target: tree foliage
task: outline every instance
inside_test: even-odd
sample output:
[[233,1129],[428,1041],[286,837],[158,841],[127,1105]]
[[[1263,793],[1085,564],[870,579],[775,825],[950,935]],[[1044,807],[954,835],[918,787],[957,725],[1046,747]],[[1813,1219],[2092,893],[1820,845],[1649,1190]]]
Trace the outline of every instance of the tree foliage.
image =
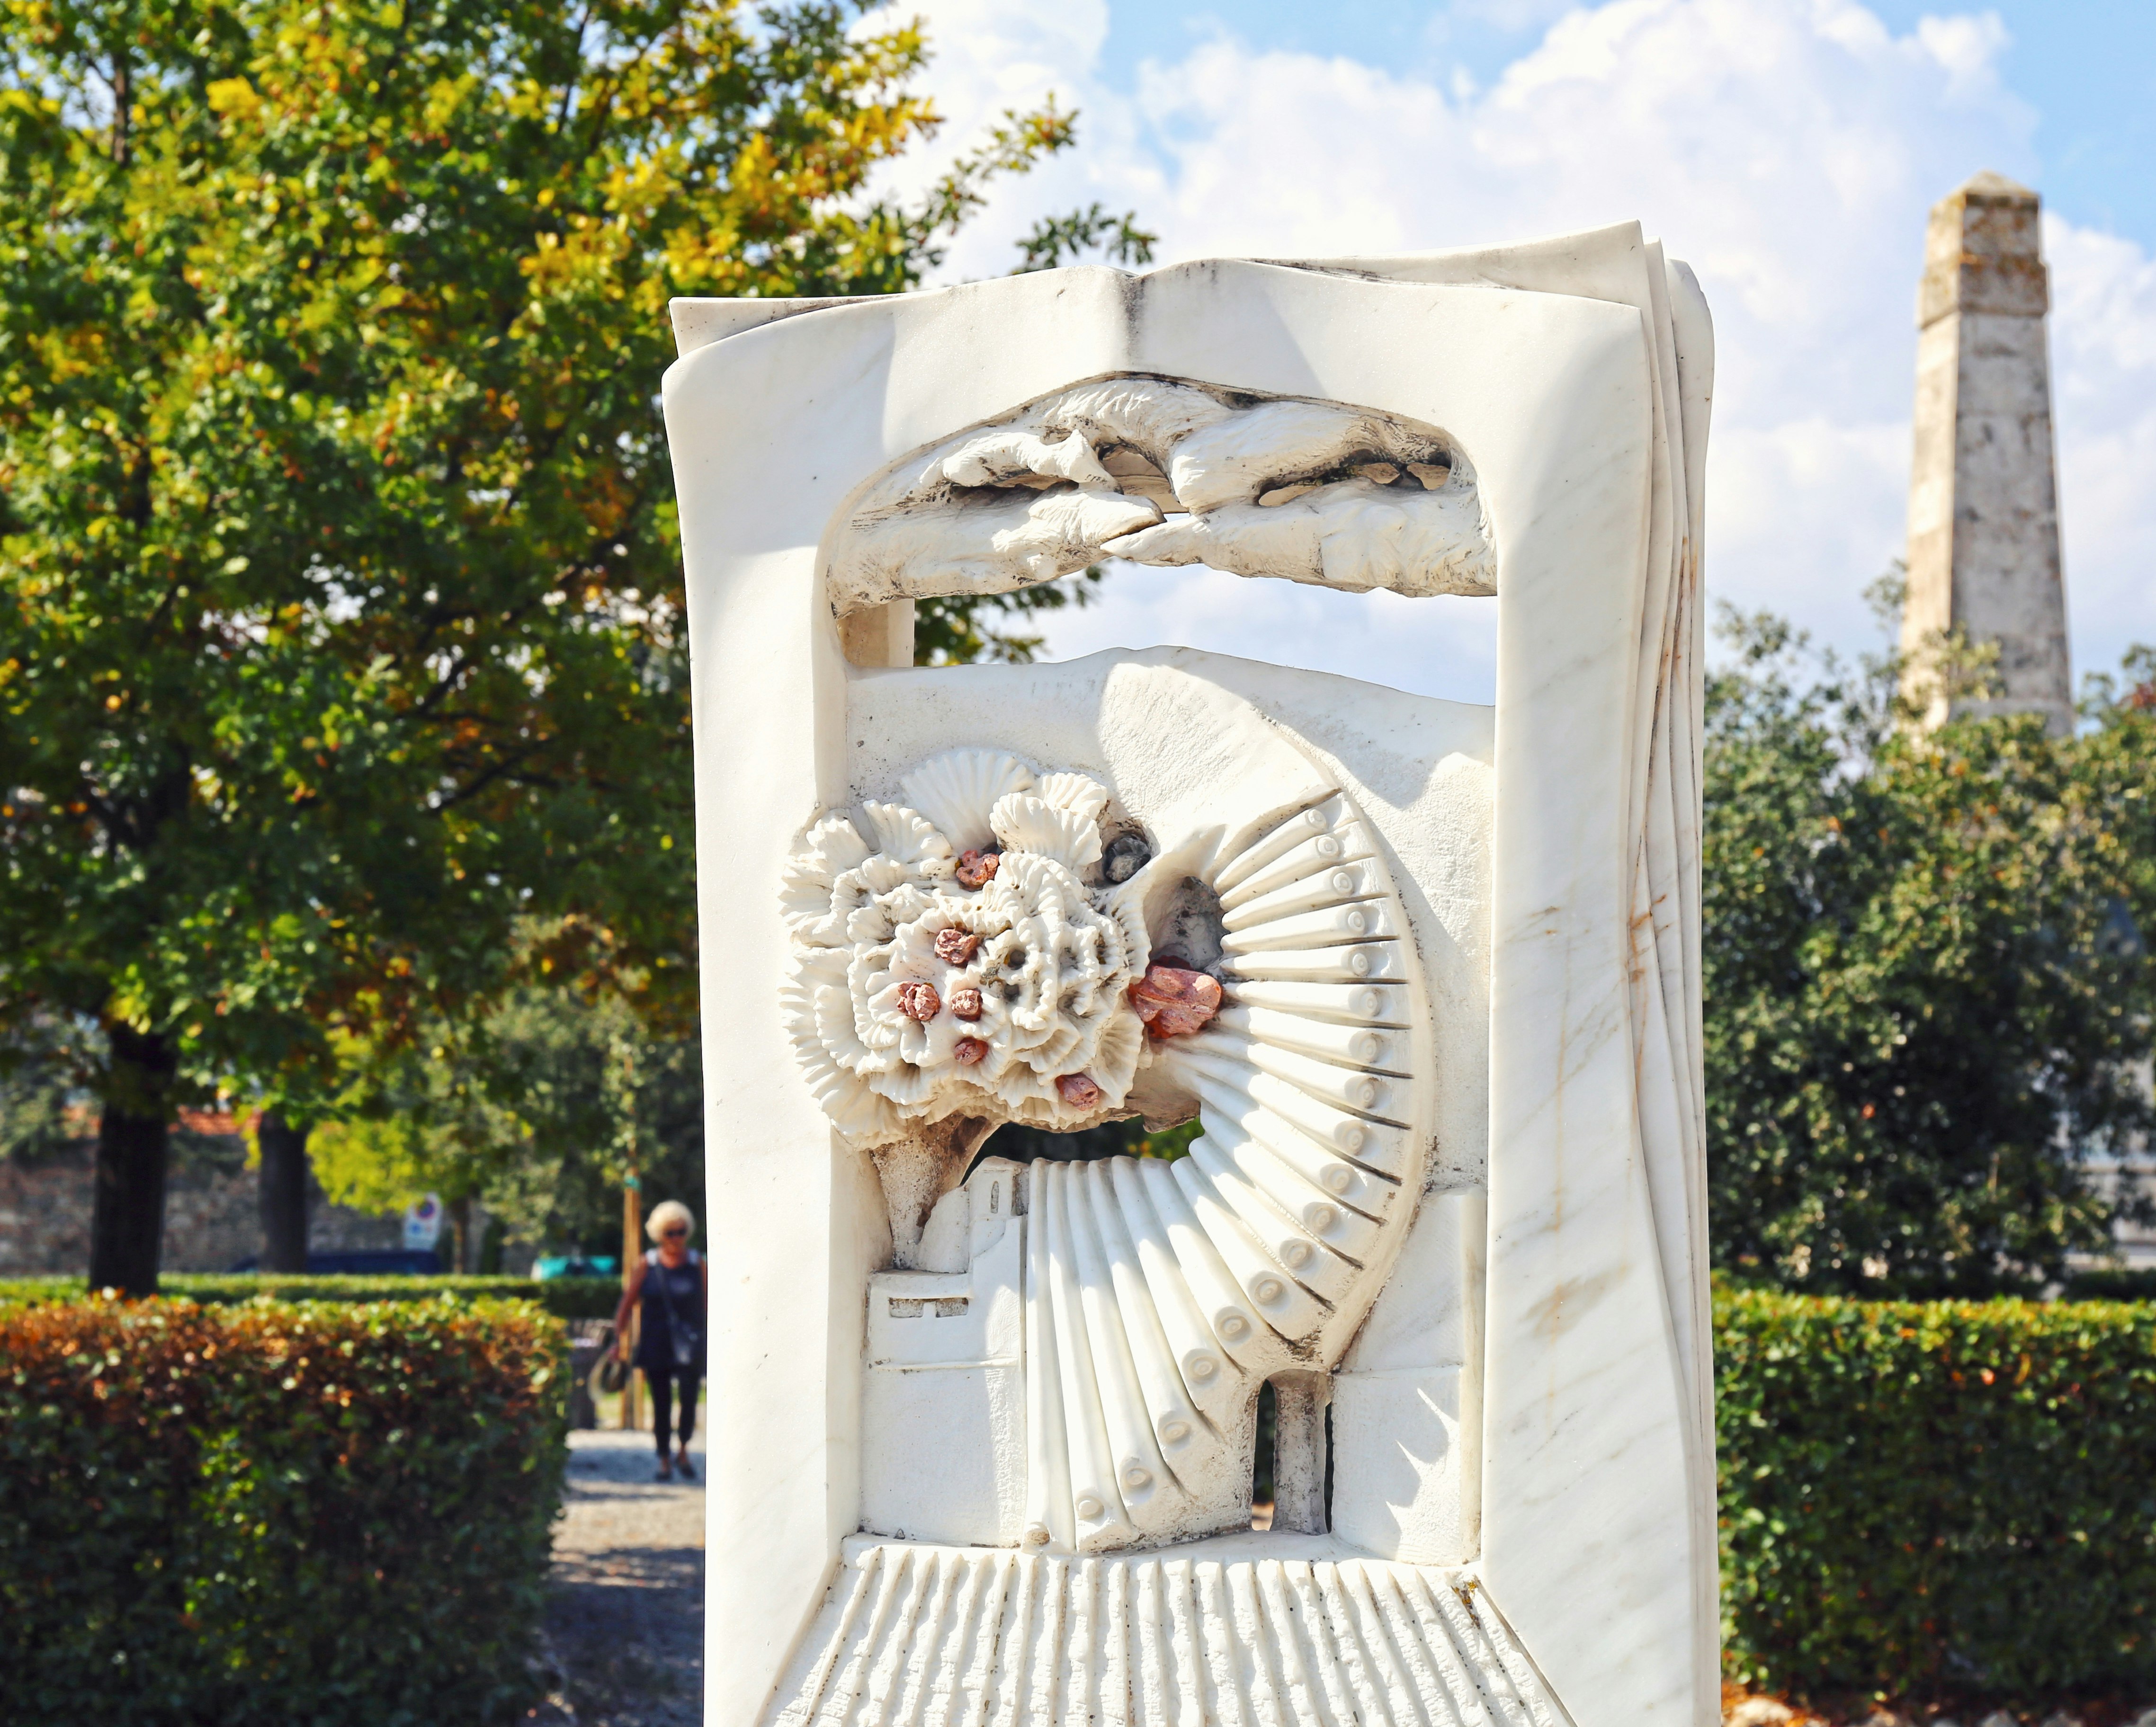
[[475,1199],[526,1244],[568,1244],[608,1253],[619,1248],[621,1186],[634,1176],[649,1200],[677,1197],[703,1215],[703,1145],[700,1052],[695,1039],[653,1034],[619,995],[588,1002],[570,989],[527,986],[474,1020],[433,1022],[420,1045],[353,1063],[336,1118],[315,1131],[314,1170],[329,1198],[368,1210],[397,1209],[431,1191],[454,1210]]
[[1897,664],[1880,659],[1854,671],[1807,651],[1784,623],[1732,620],[1736,660],[1710,680],[1703,856],[1712,1236],[1717,1263],[1739,1274],[1820,1291],[1978,1294],[2060,1278],[2068,1253],[2107,1249],[2112,1207],[2089,1180],[2086,1154],[2133,1145],[2152,1124],[2144,1066],[2150,1044],[2152,968],[2138,930],[2156,929],[2156,720],[2143,681],[2124,699],[2100,687],[2081,736],[2047,737],[2037,716],[1955,721],[1933,733],[1915,729],[1895,694]]
[[1041,613],[1088,606],[1096,597],[1105,571],[1098,564],[1074,577],[1004,592],[931,597],[915,601],[915,664],[922,667],[984,663],[1030,664],[1046,640],[1024,628]]
[[[1068,114],[1014,115],[913,204],[872,196],[871,177],[937,125],[932,103],[911,87],[927,51],[916,25],[863,23],[843,1],[603,0],[572,9],[503,0],[9,0],[0,18],[0,1032],[38,1016],[83,1018],[102,1033],[80,1077],[105,1100],[106,1165],[141,1212],[162,1168],[162,1125],[188,1092],[243,1080],[300,1113],[323,1106],[341,1046],[391,1046],[506,986],[520,919],[562,919],[548,976],[638,990],[648,1017],[684,1025],[693,1009],[686,679],[679,552],[654,387],[671,356],[670,295],[880,294],[915,284],[993,177],[1069,143]],[[1061,249],[1093,233],[1084,223],[1038,241]]]

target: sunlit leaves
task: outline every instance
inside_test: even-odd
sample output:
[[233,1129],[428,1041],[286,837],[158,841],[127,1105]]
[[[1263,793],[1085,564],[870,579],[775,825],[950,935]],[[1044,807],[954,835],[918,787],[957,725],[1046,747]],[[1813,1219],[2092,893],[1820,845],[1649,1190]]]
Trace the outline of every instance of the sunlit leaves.
[[673,352],[665,304],[675,294],[870,294],[911,285],[995,175],[1068,141],[1067,115],[1015,116],[914,206],[869,198],[867,177],[935,126],[929,102],[909,89],[926,49],[911,24],[859,21],[852,7],[624,0],[571,10],[506,0],[330,7],[305,0],[12,0],[0,15],[0,1018],[60,1010],[177,1041],[194,1084],[247,1078],[305,1100],[346,1034],[379,1047],[506,982],[516,919],[575,913],[582,980],[631,988],[650,1019],[679,1025],[691,1010],[686,673],[678,551],[654,389]]
[[1831,667],[1807,675],[1779,626],[1754,619],[1736,636],[1741,657],[1710,686],[1704,854],[1708,1117],[1712,1233],[1717,1262],[1737,1273],[1805,1289],[1925,1294],[2035,1287],[2062,1273],[2068,1253],[2104,1250],[2112,1211],[2083,1167],[2085,1155],[2128,1145],[2151,1121],[2138,1067],[2151,1047],[2152,966],[2139,931],[2156,932],[2156,715],[2130,700],[2102,705],[2085,736],[2051,739],[2033,715],[1914,730],[1893,710],[1892,666],[1856,678]]

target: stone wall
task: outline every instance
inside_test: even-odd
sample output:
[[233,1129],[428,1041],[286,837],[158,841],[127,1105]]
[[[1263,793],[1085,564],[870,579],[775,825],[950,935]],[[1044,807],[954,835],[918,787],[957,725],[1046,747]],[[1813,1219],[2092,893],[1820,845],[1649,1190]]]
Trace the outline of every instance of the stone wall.
[[[255,1172],[245,1166],[245,1144],[239,1135],[176,1134],[172,1168],[168,1181],[162,1261],[166,1271],[221,1271],[263,1248]],[[55,1158],[32,1164],[0,1159],[0,1278],[81,1273],[88,1265],[94,1179],[92,1142],[80,1140]],[[393,1249],[402,1245],[402,1220],[397,1216],[374,1216],[328,1203],[317,1195],[310,1212],[310,1246],[315,1251]]]

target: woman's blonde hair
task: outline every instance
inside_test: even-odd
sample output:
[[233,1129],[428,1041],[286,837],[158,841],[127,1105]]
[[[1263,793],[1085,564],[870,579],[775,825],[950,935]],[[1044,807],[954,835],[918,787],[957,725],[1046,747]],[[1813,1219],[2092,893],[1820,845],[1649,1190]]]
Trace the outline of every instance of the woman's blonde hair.
[[676,1222],[685,1225],[691,1238],[696,1231],[696,1220],[688,1208],[680,1202],[670,1200],[663,1202],[654,1208],[645,1222],[646,1233],[654,1243],[660,1241],[665,1227]]

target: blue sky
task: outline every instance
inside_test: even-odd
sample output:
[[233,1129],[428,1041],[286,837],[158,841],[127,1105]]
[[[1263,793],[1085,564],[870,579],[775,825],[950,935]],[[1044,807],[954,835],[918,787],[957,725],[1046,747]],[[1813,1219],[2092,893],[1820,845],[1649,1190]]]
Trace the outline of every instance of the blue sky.
[[[1709,467],[1707,567],[1711,592],[1738,608],[1774,610],[1845,651],[1876,644],[1862,590],[1902,548],[1915,339],[1912,305],[1928,205],[1980,168],[2010,173],[2044,193],[2054,309],[2051,328],[2071,635],[2078,671],[2115,667],[2128,644],[2156,638],[2156,3],[1921,7],[1902,0],[1452,0],[1449,4],[1266,0],[914,0],[938,53],[925,82],[949,119],[937,147],[893,174],[897,190],[917,184],[1007,107],[1054,95],[1081,112],[1078,148],[999,195],[946,266],[954,279],[1008,269],[1012,239],[1040,215],[1096,200],[1133,210],[1162,236],[1161,259],[1410,250],[1534,237],[1635,218],[1697,269],[1716,315],[1719,372]],[[1173,642],[1352,674],[1429,694],[1487,700],[1493,643],[1489,602],[1350,596],[1188,571],[1117,573],[1101,605],[1052,623],[1051,655]]]
[[[2054,209],[2079,223],[2111,229],[2156,252],[2156,3],[2090,3],[2090,0],[2017,0],[1983,8],[1999,17],[2010,38],[1997,59],[2005,83],[2036,110],[2030,171]],[[1171,61],[1199,40],[1225,33],[1255,44],[1447,77],[1457,68],[1487,85],[1568,6],[1522,4],[1449,7],[1397,0],[1245,0],[1235,6],[1179,0],[1111,0],[1100,70],[1108,80],[1130,85],[1142,60]],[[1922,17],[1956,9],[1902,0],[1875,0],[1870,9],[1897,32],[1911,31]]]

